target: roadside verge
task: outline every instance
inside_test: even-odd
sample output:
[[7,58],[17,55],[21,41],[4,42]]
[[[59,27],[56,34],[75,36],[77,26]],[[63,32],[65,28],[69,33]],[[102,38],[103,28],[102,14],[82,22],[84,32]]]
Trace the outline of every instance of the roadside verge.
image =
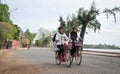
[[1,57],[12,50],[14,49],[1,49],[0,52],[0,57]]

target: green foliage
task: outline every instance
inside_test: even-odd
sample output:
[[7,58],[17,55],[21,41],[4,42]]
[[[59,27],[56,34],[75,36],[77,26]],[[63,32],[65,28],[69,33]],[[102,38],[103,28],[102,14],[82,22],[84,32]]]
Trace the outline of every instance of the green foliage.
[[0,2],[0,22],[4,22],[9,23],[11,22],[10,18],[10,14],[8,5],[6,4],[1,4]]
[[[16,31],[17,30],[17,32],[13,35],[13,39],[14,39],[18,40],[19,38],[20,30],[18,26],[13,24],[14,23],[10,20],[10,16],[9,7],[7,4],[4,4],[0,3],[0,22],[4,22],[10,24],[12,26],[14,26],[14,29],[12,27],[14,33],[14,30]],[[15,29],[15,28],[16,28],[16,29]]]
[[13,37],[14,37],[15,40],[19,40],[20,31],[20,27],[17,25],[13,25],[16,29],[17,30]]
[[34,38],[36,37],[36,33],[31,33],[28,28],[25,32],[25,38],[26,38],[30,41],[29,44],[33,44]]
[[8,23],[0,22],[0,33],[1,37],[3,37],[5,39],[9,38],[7,39],[15,39],[13,38],[14,36],[14,35],[17,31],[17,29],[13,26]]
[[72,27],[75,26],[77,27],[79,32],[80,32],[80,37],[83,39],[82,42],[83,40],[82,44],[84,41],[84,36],[86,32],[86,28],[89,29],[95,30],[93,31],[96,32],[98,30],[99,31],[101,27],[101,25],[99,21],[97,20],[97,16],[100,16],[98,15],[105,13],[107,15],[107,19],[109,15],[113,15],[114,16],[114,20],[116,23],[116,14],[120,12],[120,7],[114,7],[113,9],[109,9],[105,8],[101,14],[99,10],[99,9],[96,8],[96,5],[94,1],[93,2],[89,10],[82,8],[79,9],[77,13],[77,15],[72,15],[72,17],[68,17],[66,21],[65,22],[61,16],[59,19],[60,25],[64,27],[65,29],[65,33],[68,34],[71,30]]
[[105,13],[107,17],[108,19],[109,17],[109,15],[113,15],[115,23],[116,21],[116,14],[120,12],[120,7],[115,7],[112,9],[105,8],[102,13]]
[[72,30],[72,27],[77,27],[80,32],[80,27],[78,25],[78,21],[75,15],[73,14],[72,16],[68,16],[65,22],[63,19],[63,17],[60,17],[59,19],[60,25],[64,27],[64,31],[68,36],[69,32],[73,31]]
[[[69,17],[68,15],[66,22],[66,26],[65,23],[65,22],[61,16],[59,19],[59,23],[60,21],[61,26],[65,27],[65,33],[68,34],[71,30],[73,26],[77,27],[79,32],[81,32],[81,38],[85,37],[84,36],[83,32],[84,34],[86,31],[86,27],[90,29],[93,29],[96,33],[96,30],[100,30],[101,25],[96,18],[99,14],[99,10],[95,8],[97,7],[96,6],[94,2],[93,3],[90,9],[91,10],[85,10],[84,8],[80,8],[78,12],[77,11],[77,15],[73,14],[73,15]],[[85,30],[84,28],[85,26]]]
[[10,21],[10,17],[9,6],[6,4],[4,4],[0,3],[0,44],[2,47],[1,43],[2,45],[7,39],[11,40],[14,39],[18,40],[19,39],[20,29],[16,24],[15,26],[11,20]]
[[[79,23],[80,26],[83,27],[85,28],[80,28],[85,31],[82,32],[81,30],[81,37],[84,38],[84,34],[82,33],[85,33],[86,29],[86,28],[91,29],[95,30],[93,31],[96,32],[96,30],[100,30],[101,25],[99,21],[98,23],[97,17],[99,14],[99,9],[96,8],[95,2],[93,2],[90,9],[88,10],[83,9],[85,8],[80,8],[78,12],[77,16]],[[81,25],[82,25],[83,26],[81,26]]]
[[66,27],[64,26],[66,26],[65,22],[62,17],[61,15],[59,18],[60,26]]
[[36,42],[35,40],[35,45],[39,47],[49,47],[51,40],[52,42],[51,34],[48,30],[44,28],[40,28],[38,31],[38,34]]
[[42,46],[39,44],[41,44],[39,40],[35,40],[35,44],[37,47]]
[[38,36],[36,37],[41,38],[42,38],[50,36],[52,34],[49,32],[50,31],[44,28],[40,28],[38,31]]
[[15,26],[8,24],[10,23],[0,22],[0,48],[2,45],[7,39],[10,40],[14,39],[14,36],[17,31],[16,27],[13,27]]

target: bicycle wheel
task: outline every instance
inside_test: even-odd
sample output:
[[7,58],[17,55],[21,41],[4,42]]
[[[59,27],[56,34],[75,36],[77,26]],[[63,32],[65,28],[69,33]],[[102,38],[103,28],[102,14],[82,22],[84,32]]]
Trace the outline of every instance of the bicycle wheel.
[[59,59],[58,52],[55,52],[55,60],[57,65],[60,65],[61,63],[61,61]]
[[68,67],[70,67],[72,62],[71,63],[72,58],[70,52],[70,50],[67,50],[66,52],[66,56],[65,60],[67,68]]
[[82,58],[82,53],[81,48],[79,48],[76,53],[75,56],[76,64],[79,66],[81,64]]
[[74,56],[72,56],[71,59],[71,64],[73,62],[74,58]]

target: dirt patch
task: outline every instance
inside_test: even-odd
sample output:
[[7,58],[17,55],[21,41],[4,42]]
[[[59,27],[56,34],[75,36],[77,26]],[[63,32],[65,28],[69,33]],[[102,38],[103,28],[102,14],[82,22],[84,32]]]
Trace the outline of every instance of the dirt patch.
[[7,49],[9,50],[4,50],[0,51],[1,52],[0,57],[0,59],[6,57],[10,57],[8,56],[12,55],[13,51],[16,51],[12,49]]
[[42,70],[41,66],[37,65],[22,65],[18,64],[20,65],[12,65],[2,66],[2,68],[0,68],[0,74],[38,74],[42,72]]
[[4,55],[4,56],[0,58],[0,74],[41,74],[42,72],[43,70],[44,72],[44,68],[39,64],[30,64],[26,62],[18,61],[16,61],[12,59],[10,59],[10,56],[14,53],[10,52]]

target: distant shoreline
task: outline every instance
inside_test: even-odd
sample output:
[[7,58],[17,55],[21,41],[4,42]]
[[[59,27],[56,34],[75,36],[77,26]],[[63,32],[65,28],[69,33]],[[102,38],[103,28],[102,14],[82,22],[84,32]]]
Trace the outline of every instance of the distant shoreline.
[[120,47],[115,45],[102,44],[95,45],[93,44],[85,44],[84,43],[83,48],[96,49],[115,49],[113,50],[117,49],[120,50]]
[[102,50],[106,49],[104,50],[120,50],[120,49],[116,49],[104,48],[87,48],[83,47],[83,49],[93,49]]

